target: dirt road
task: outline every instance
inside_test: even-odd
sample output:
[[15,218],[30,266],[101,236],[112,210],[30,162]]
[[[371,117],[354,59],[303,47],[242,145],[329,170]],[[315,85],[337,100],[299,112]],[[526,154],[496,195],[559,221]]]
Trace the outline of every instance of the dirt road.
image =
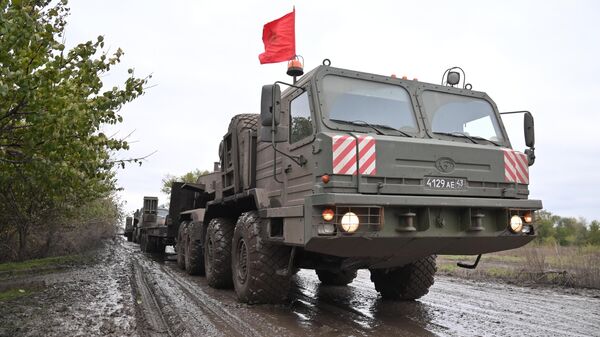
[[13,336],[107,336],[367,336],[403,335],[409,336],[600,336],[600,295],[596,292],[525,288],[502,284],[474,282],[438,276],[429,294],[419,301],[395,303],[380,300],[370,281],[368,271],[360,272],[356,280],[347,287],[322,287],[313,271],[301,270],[295,278],[290,301],[285,305],[268,305],[250,306],[237,303],[233,290],[216,290],[209,287],[203,277],[192,277],[177,269],[174,256],[158,257],[140,253],[137,245],[120,240],[108,245],[99,265],[52,275],[39,277],[48,285],[48,289],[23,300],[0,303],[0,335]]

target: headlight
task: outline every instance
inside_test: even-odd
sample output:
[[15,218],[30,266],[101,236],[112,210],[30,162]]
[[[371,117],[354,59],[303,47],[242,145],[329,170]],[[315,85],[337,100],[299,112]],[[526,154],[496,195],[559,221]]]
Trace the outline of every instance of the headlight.
[[345,232],[351,233],[355,232],[358,228],[359,224],[359,219],[357,215],[355,213],[351,212],[346,212],[342,218],[340,223],[342,228]]
[[515,215],[511,217],[510,224],[510,230],[514,233],[519,233],[522,231],[523,227],[523,223],[521,218],[519,215]]

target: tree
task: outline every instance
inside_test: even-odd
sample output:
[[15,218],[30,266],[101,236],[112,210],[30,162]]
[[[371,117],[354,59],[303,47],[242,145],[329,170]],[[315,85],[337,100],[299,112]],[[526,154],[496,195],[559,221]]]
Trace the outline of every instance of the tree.
[[123,105],[142,95],[148,78],[136,78],[132,69],[128,70],[129,76],[121,87],[105,89],[101,77],[120,61],[124,53],[120,48],[111,54],[104,50],[104,38],[100,35],[96,40],[81,43],[67,51],[63,43],[66,20],[69,13],[66,0],[54,2],[47,0],[0,0],[0,209],[3,218],[0,224],[0,230],[9,233],[14,229],[19,239],[19,255],[23,257],[27,242],[27,235],[32,227],[58,221],[69,209],[81,207],[87,202],[106,197],[115,189],[114,165],[124,165],[128,160],[113,160],[110,156],[117,151],[129,149],[126,141],[108,136],[102,132],[103,125],[123,122],[119,112]]
[[164,194],[170,195],[171,189],[173,182],[180,182],[195,183],[201,175],[204,175],[210,172],[206,170],[202,170],[196,169],[195,170],[188,172],[183,175],[178,177],[170,174],[168,174],[162,178],[162,185],[161,192],[166,193]]

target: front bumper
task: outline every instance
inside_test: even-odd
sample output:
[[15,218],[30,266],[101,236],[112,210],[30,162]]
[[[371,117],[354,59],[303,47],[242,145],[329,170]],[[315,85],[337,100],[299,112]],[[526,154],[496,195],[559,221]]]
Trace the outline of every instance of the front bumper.
[[[384,195],[349,194],[330,193],[312,195],[305,199],[305,250],[341,257],[376,257],[407,256],[422,257],[434,254],[480,254],[516,248],[524,245],[535,238],[534,225],[529,233],[513,233],[507,228],[512,215],[521,215],[525,212],[542,209],[541,200],[445,197],[437,196]],[[344,211],[354,208],[357,214],[366,209],[372,214],[374,209],[381,209],[379,224],[375,226],[372,221],[352,234],[344,233],[336,223],[334,233],[327,234],[322,231],[324,222],[320,214],[324,208],[342,209]]]

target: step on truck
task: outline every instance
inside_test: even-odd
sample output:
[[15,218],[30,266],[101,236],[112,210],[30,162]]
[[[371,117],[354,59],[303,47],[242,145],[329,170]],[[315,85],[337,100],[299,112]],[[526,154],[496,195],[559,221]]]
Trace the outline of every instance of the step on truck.
[[169,237],[166,221],[168,210],[158,207],[158,197],[144,197],[142,209],[136,211],[136,217],[137,231],[136,235],[137,241],[140,245],[140,249],[142,252],[153,253],[165,253],[165,246],[174,244],[174,237]]
[[325,62],[290,85],[280,82],[262,87],[261,114],[243,114],[233,117],[219,147],[219,164],[213,173],[200,177],[196,183],[175,183],[172,189],[168,224],[170,235],[175,236],[178,265],[189,273],[205,275],[210,286],[218,288],[234,288],[239,301],[249,303],[275,303],[286,299],[293,274],[300,268],[314,269],[322,285],[344,286],[353,281],[359,269],[368,269],[375,287],[384,299],[413,300],[425,295],[434,281],[437,254],[477,255],[521,247],[535,238],[535,211],[542,208],[542,201],[529,199],[529,168],[535,160],[533,118],[529,112],[523,112],[525,142],[528,149],[523,153],[513,149],[497,106],[486,93],[474,90],[464,80],[462,69],[454,67],[446,71],[440,85],[337,68]]

